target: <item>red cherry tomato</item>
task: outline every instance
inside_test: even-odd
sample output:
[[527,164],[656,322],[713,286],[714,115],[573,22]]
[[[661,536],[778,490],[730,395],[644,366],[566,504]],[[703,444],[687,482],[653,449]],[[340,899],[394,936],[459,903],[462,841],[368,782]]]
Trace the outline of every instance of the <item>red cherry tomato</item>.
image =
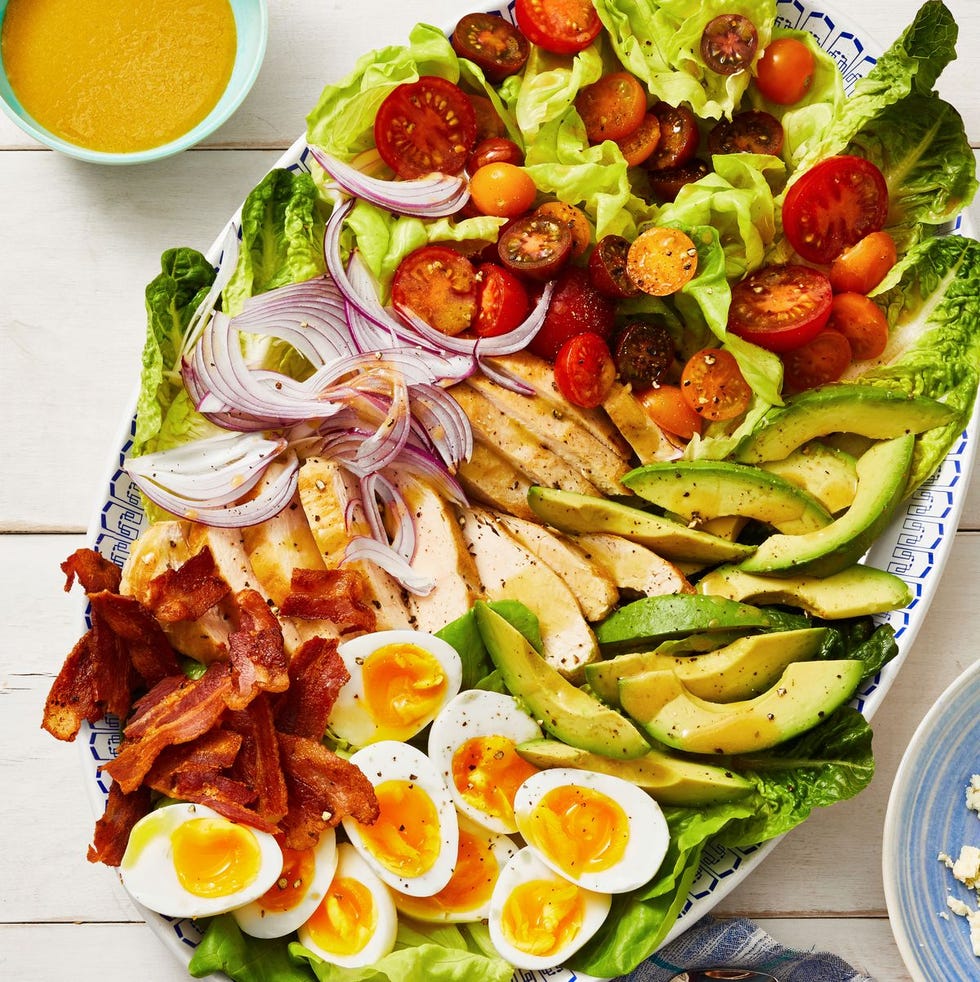
[[602,294],[615,299],[623,299],[638,295],[639,288],[630,277],[628,270],[628,256],[631,243],[624,237],[613,233],[603,237],[589,256],[587,268],[593,284]]
[[473,329],[479,337],[492,337],[507,333],[522,323],[529,314],[530,303],[527,291],[519,279],[499,264],[485,263],[478,267],[476,272],[477,294],[477,311]]
[[400,178],[414,178],[433,172],[456,174],[463,170],[468,155],[476,141],[477,127],[475,111],[467,95],[455,84],[437,76],[423,76],[415,82],[398,85],[382,102],[375,119],[374,132],[378,153]]
[[697,119],[692,110],[685,105],[675,107],[661,101],[652,107],[652,111],[657,118],[660,125],[660,135],[657,148],[647,161],[647,167],[653,170],[680,167],[692,160],[698,149],[700,137]]
[[686,185],[699,180],[711,172],[708,164],[698,157],[681,166],[648,171],[648,184],[654,198],[661,202],[672,202]]
[[599,36],[602,24],[591,0],[516,0],[514,11],[518,26],[527,38],[533,43],[548,51],[558,54],[574,54],[589,46]]
[[499,236],[497,249],[500,261],[511,271],[535,280],[546,280],[554,278],[570,257],[573,245],[572,235],[565,225],[553,217],[546,215],[533,214],[523,218],[519,218],[503,228]]
[[543,324],[528,346],[532,353],[549,360],[554,359],[562,345],[573,336],[586,332],[598,334],[602,339],[609,339],[613,333],[615,321],[615,305],[611,299],[602,295],[593,285],[586,270],[577,266],[567,266],[557,275],[555,287]]
[[881,230],[869,234],[842,252],[831,264],[829,276],[834,291],[838,293],[853,292],[867,294],[878,285],[897,260],[897,252],[894,240],[886,231]]
[[811,87],[815,69],[815,59],[807,45],[796,38],[786,37],[772,40],[756,64],[756,85],[763,96],[770,101],[782,105],[792,105],[802,100]]
[[789,264],[767,266],[756,270],[733,287],[727,327],[732,333],[765,349],[776,352],[787,351],[806,343],[822,330],[830,314],[832,295],[829,279],[821,271],[806,266]]
[[453,49],[460,57],[465,58],[479,66],[490,81],[497,82],[522,70],[530,52],[530,46],[527,39],[519,29],[501,17],[484,12],[466,14],[457,24],[451,38]]
[[781,123],[772,115],[761,110],[750,110],[733,115],[732,120],[721,120],[711,130],[708,137],[708,149],[711,154],[721,154],[739,152],[778,155],[782,152],[784,140],[784,131]]
[[[507,131],[505,123],[488,97],[471,94],[467,94],[475,115],[477,127],[476,140],[477,144],[492,137],[506,137]],[[523,163],[523,154],[520,162]]]
[[738,14],[724,14],[714,18],[708,23],[703,32],[700,45],[702,57],[710,70],[723,75],[731,75],[750,67],[758,47],[758,35],[755,25],[745,16]]
[[614,357],[619,380],[641,389],[660,383],[673,365],[676,353],[673,338],[664,324],[655,319],[632,321],[617,334]]
[[752,390],[744,378],[734,356],[728,351],[718,348],[706,348],[689,357],[682,371],[680,386],[682,395],[692,410],[703,418],[714,421],[732,419],[745,412],[751,400]]
[[851,362],[852,355],[848,339],[838,331],[828,329],[820,332],[809,343],[781,355],[784,366],[783,388],[785,393],[792,394],[838,380]]
[[636,397],[652,420],[662,429],[684,440],[690,440],[694,435],[702,433],[703,423],[702,417],[692,409],[683,395],[679,386],[662,384],[636,393]]
[[582,88],[575,98],[575,106],[584,124],[589,142],[595,144],[607,140],[620,140],[634,132],[641,124],[646,114],[647,98],[645,89],[636,77],[627,72],[615,72],[603,76],[595,82]]
[[605,400],[615,380],[616,369],[606,341],[596,333],[588,332],[578,334],[565,342],[556,355],[554,369],[555,381],[560,393],[572,404],[584,408],[596,408]]
[[467,159],[466,169],[471,175],[486,164],[506,162],[521,167],[525,161],[524,153],[516,143],[504,136],[492,136],[480,140],[475,146]]
[[782,214],[784,231],[789,242],[799,255],[810,262],[822,264],[830,263],[844,250],[872,232],[882,229],[888,215],[888,193],[885,179],[876,165],[864,158],[850,155],[839,155],[822,161],[807,171],[791,186],[784,199]]
[[879,357],[887,346],[889,335],[889,326],[885,314],[875,302],[862,293],[846,292],[835,296],[832,303],[830,316],[827,322],[827,328],[838,331],[846,337],[850,345],[851,357],[855,360],[865,360]]
[[392,301],[396,308],[407,309],[444,334],[454,336],[470,327],[477,312],[477,287],[474,269],[469,259],[449,247],[427,244],[404,258],[397,268],[392,283]]

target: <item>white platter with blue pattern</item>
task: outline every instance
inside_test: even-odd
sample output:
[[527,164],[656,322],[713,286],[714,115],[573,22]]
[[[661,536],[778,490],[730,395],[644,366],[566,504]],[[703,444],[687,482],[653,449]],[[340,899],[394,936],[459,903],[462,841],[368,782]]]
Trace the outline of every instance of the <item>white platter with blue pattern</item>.
[[[909,584],[914,600],[906,607],[881,618],[894,626],[900,654],[858,693],[854,704],[869,720],[883,701],[922,624],[939,583],[953,541],[966,493],[977,441],[977,421],[975,416],[936,474],[913,495],[869,553],[868,563],[896,574]],[[134,420],[130,418],[124,425],[112,453],[105,495],[99,504],[88,532],[91,546],[121,566],[145,523],[140,494],[121,467],[133,437]],[[782,27],[809,31],[836,60],[848,91],[872,66],[883,47],[845,17],[826,10],[826,5],[793,0],[777,0],[777,24]],[[755,869],[780,840],[773,840],[761,846],[741,849],[707,847],[684,908],[666,941],[694,925]],[[103,813],[109,784],[98,769],[115,755],[121,736],[119,720],[110,717],[94,725],[85,724],[78,739],[92,808],[97,817]],[[201,935],[192,920],[165,918],[136,904],[142,916],[176,957],[186,965]],[[544,971],[518,971],[513,982],[571,982],[580,977],[563,968]],[[309,172],[309,148],[301,137],[274,166]],[[237,214],[220,234],[207,256],[218,266],[223,244],[239,231]],[[965,218],[960,218],[956,231],[973,234]],[[495,8],[511,20],[513,3]],[[940,976],[923,976],[930,982],[938,982]],[[220,982],[225,976],[209,976],[215,982]]]

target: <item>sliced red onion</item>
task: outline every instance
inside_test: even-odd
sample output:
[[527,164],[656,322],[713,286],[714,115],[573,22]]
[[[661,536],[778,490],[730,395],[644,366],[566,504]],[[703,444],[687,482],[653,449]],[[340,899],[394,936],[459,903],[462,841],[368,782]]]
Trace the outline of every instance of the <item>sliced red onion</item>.
[[446,469],[444,463],[427,451],[407,444],[398,458],[388,469],[391,473],[402,473],[433,486],[440,496],[460,506],[466,506],[468,502],[461,485]]
[[367,175],[318,147],[310,146],[311,154],[324,170],[348,193],[376,204],[394,213],[425,218],[447,217],[458,211],[469,198],[468,183],[466,177],[437,173],[423,178],[408,180],[384,180]]
[[366,536],[356,536],[351,539],[345,551],[344,561],[366,560],[374,563],[394,577],[404,588],[415,595],[426,596],[435,588],[435,581],[429,577],[419,573],[400,555],[387,544]]
[[535,392],[534,388],[502,366],[491,365],[482,357],[477,359],[481,371],[488,379],[504,388],[524,396],[533,396]]
[[413,393],[413,414],[423,428],[432,446],[453,472],[463,461],[469,459],[473,451],[473,433],[468,417],[449,392],[436,386],[415,386]]

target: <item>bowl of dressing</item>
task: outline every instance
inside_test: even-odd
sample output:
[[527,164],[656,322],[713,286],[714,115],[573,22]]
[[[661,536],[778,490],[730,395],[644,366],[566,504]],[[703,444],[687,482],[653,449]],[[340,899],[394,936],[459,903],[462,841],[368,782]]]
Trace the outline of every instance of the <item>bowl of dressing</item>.
[[48,147],[89,162],[112,164],[140,163],[168,157],[198,143],[224,123],[241,104],[258,75],[266,47],[268,19],[266,0],[0,0],[0,106],[24,132]]

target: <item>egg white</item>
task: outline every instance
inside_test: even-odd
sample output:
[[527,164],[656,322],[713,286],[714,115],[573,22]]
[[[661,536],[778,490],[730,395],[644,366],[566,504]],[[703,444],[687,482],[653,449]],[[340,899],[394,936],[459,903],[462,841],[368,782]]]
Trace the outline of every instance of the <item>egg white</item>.
[[308,919],[323,897],[333,877],[337,864],[336,834],[332,828],[321,832],[317,845],[312,848],[313,873],[297,903],[287,910],[269,909],[263,905],[260,898],[232,911],[233,916],[243,932],[255,938],[271,938],[282,937],[294,931]]
[[[206,806],[189,803],[177,803],[153,810],[137,822],[131,831],[128,844],[119,868],[120,877],[126,889],[139,903],[156,912],[173,917],[205,917],[227,912],[257,899],[275,883],[282,869],[282,852],[273,835],[231,822]],[[251,882],[238,891],[219,897],[203,897],[190,892],[180,883],[174,861],[172,837],[180,825],[203,818],[216,820],[253,835],[260,854],[258,873]]]
[[[409,630],[391,630],[362,635],[341,643],[337,649],[351,677],[341,689],[328,720],[329,731],[338,739],[354,747],[363,747],[379,740],[389,739],[408,740],[430,723],[437,714],[459,691],[462,679],[462,664],[458,652],[447,642],[431,634]],[[425,718],[421,719],[416,727],[396,733],[386,730],[385,726],[374,718],[366,701],[362,665],[371,654],[381,648],[396,644],[411,644],[429,652],[442,668],[446,679],[446,689],[442,698]]]
[[[661,809],[655,800],[631,782],[611,775],[571,768],[555,768],[541,771],[526,780],[519,789],[514,803],[519,832],[545,863],[558,873],[589,890],[607,893],[620,893],[635,889],[651,880],[661,864],[669,846],[669,830]],[[533,842],[529,830],[529,816],[543,796],[553,789],[565,786],[578,786],[595,790],[616,801],[626,814],[629,832],[623,855],[620,860],[605,870],[574,876],[562,869],[557,857],[549,855]]]
[[598,931],[608,915],[611,905],[611,896],[577,887],[582,892],[584,903],[583,921],[576,935],[547,955],[532,955],[518,948],[505,936],[502,921],[505,906],[510,896],[517,887],[535,880],[551,881],[568,885],[569,881],[556,873],[530,848],[523,848],[510,860],[501,872],[491,900],[488,921],[491,941],[500,956],[518,968],[544,970],[562,965]]
[[512,834],[517,831],[516,822],[489,813],[464,796],[458,787],[453,775],[453,762],[456,751],[467,741],[474,738],[497,736],[506,738],[515,744],[541,738],[541,728],[519,705],[514,697],[501,693],[474,689],[463,691],[447,704],[433,722],[428,738],[428,755],[447,784],[458,811],[492,831],[501,834]]
[[337,849],[337,860],[334,879],[356,880],[370,892],[377,920],[371,937],[359,951],[347,954],[328,951],[319,945],[310,929],[309,918],[298,928],[298,937],[301,944],[328,962],[339,966],[352,968],[372,964],[389,953],[394,947],[397,931],[397,912],[390,891],[355,849],[348,843],[341,843]]
[[342,820],[343,827],[355,849],[384,882],[398,891],[414,896],[431,896],[445,887],[452,875],[458,849],[458,819],[448,788],[427,756],[415,747],[396,741],[380,741],[363,748],[350,757],[350,761],[362,771],[375,788],[388,781],[403,781],[413,785],[427,796],[434,806],[437,815],[439,844],[438,854],[430,867],[416,876],[406,877],[380,860],[367,846],[361,824],[349,816]]

